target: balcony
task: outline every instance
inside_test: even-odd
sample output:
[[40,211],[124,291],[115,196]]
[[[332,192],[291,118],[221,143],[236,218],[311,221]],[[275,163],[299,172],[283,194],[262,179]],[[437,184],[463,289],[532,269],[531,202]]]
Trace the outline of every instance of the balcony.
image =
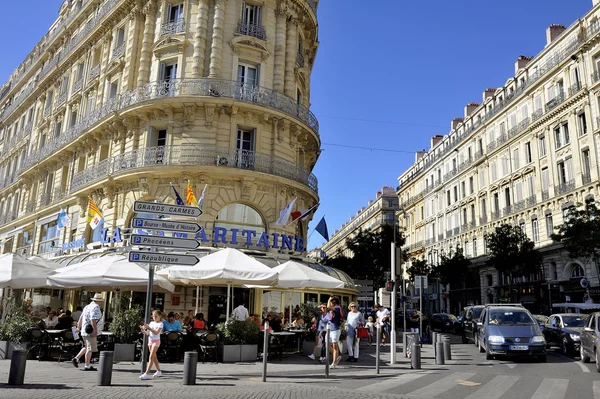
[[453,233],[452,229],[448,230],[446,232],[446,238],[452,237]]
[[57,99],[55,106],[55,109],[57,109],[66,102],[68,92],[66,90],[58,96]]
[[108,177],[139,169],[166,166],[200,166],[243,169],[277,176],[289,179],[305,185],[317,192],[318,188],[318,180],[312,173],[293,162],[278,157],[256,152],[223,147],[199,145],[182,145],[180,146],[169,146],[151,147],[132,151],[108,158],[74,175],[70,187],[71,191],[79,190]]
[[460,233],[460,229],[459,227],[455,227],[453,230],[453,234],[456,235],[458,235]]
[[483,157],[484,153],[483,149],[480,149],[474,153],[474,161],[476,161]]
[[503,216],[507,216],[511,214],[513,211],[513,205],[509,205],[503,208]]
[[518,126],[514,125],[516,126],[514,126],[508,130],[508,137],[511,138],[515,136],[518,132]]
[[238,23],[235,34],[255,37],[262,40],[267,40],[266,29],[262,25],[258,24],[251,23],[244,21],[240,20]]
[[74,94],[81,90],[83,86],[83,78],[78,78],[80,79],[76,80],[73,86],[72,90],[72,94]]
[[98,64],[91,68],[88,77],[88,81],[90,81],[99,75],[100,71],[100,64]]
[[487,215],[483,215],[485,216],[480,216],[479,219],[479,224],[480,226],[486,224],[488,220]]
[[598,70],[591,74],[591,77],[592,83],[595,83],[599,81],[600,79],[600,70]]
[[507,137],[506,133],[503,133],[499,135],[499,136],[496,140],[496,145],[497,147],[500,146],[507,141]]
[[542,200],[544,201],[549,199],[550,198],[549,193],[549,191],[548,190],[544,190],[541,192]]
[[458,171],[458,169],[454,168],[449,171],[449,172],[444,175],[444,180],[446,181],[453,177],[457,175]]
[[185,22],[183,18],[163,24],[160,29],[160,35],[161,37],[167,35],[177,34],[182,33],[185,31]]
[[529,207],[536,205],[537,201],[536,196],[535,194],[527,198],[526,199],[526,206]]
[[559,94],[553,99],[546,103],[546,108],[547,112],[549,112],[553,109],[557,107],[565,101],[565,94],[566,93],[562,92]]
[[125,43],[121,43],[114,48],[112,52],[112,56],[111,59],[114,60],[120,58],[124,55],[125,49]]
[[534,122],[538,120],[543,116],[544,112],[544,110],[540,108],[532,113],[532,122]]
[[561,195],[569,192],[574,190],[575,188],[575,183],[574,178],[570,180],[559,184],[559,185],[555,186],[555,191],[557,195]]
[[522,201],[515,202],[513,206],[513,212],[519,212],[524,210],[525,208],[526,210],[527,205],[525,200],[520,200]]
[[487,150],[489,151],[493,151],[496,147],[496,141],[494,141],[487,144]]
[[496,210],[491,212],[491,218],[493,222],[501,217],[501,214],[500,210]]
[[302,68],[304,67],[304,57],[301,52],[302,51],[298,51],[297,53],[296,62],[299,67]]
[[587,172],[582,174],[582,184],[585,185],[590,184],[591,182],[591,176],[590,172]]
[[465,170],[471,165],[473,161],[472,157],[469,157],[461,163],[458,168],[458,172],[461,172]]
[[273,90],[257,86],[245,85],[235,81],[206,78],[198,79],[184,79],[150,83],[122,94],[104,103],[64,133],[48,142],[44,147],[32,152],[26,159],[22,171],[41,161],[75,141],[90,128],[111,115],[116,111],[120,111],[137,104],[156,99],[170,97],[188,97],[195,96],[227,98],[251,103],[272,108],[292,116],[307,124],[318,137],[319,125],[316,116],[306,107],[297,103],[292,99]]

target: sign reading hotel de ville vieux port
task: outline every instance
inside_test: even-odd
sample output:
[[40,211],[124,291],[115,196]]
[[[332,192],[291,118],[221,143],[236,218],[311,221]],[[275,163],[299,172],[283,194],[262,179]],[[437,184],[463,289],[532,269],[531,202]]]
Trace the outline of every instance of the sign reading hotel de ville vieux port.
[[[132,234],[130,241],[132,245],[143,246],[155,248],[177,249],[190,250],[197,249],[201,244],[199,240],[173,237],[166,237],[163,235],[150,235]],[[155,252],[148,252],[132,251],[129,255],[129,262],[136,262],[182,265],[195,265],[199,261],[197,257],[193,255],[159,253]],[[155,219],[134,218],[132,222],[132,227],[141,229],[175,231],[182,234],[191,233],[196,233],[202,230],[200,226],[196,223]],[[187,217],[197,217],[203,213],[199,208],[179,205],[162,204],[152,202],[136,201],[134,204],[134,211],[139,212],[153,214],[182,216]]]

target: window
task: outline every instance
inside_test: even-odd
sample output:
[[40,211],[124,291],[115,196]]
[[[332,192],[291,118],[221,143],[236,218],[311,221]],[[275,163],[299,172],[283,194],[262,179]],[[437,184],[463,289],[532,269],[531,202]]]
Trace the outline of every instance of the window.
[[546,144],[545,135],[541,135],[539,139],[539,143],[540,157],[542,157],[546,156]]
[[548,191],[549,185],[549,177],[548,168],[546,167],[541,170],[542,184],[542,191]]
[[493,194],[494,206],[496,212],[500,212],[499,193],[497,192]]
[[481,216],[484,217],[486,216],[486,202],[485,198],[481,200]]
[[485,187],[485,171],[483,170],[479,170],[479,185],[480,189],[484,187]]
[[590,154],[589,149],[586,149],[582,151],[582,161],[583,175],[589,177],[591,172],[591,165]]
[[242,9],[242,19],[244,23],[249,24],[256,25],[260,25],[261,21],[261,6],[246,4],[244,1]]
[[461,183],[461,187],[462,197],[464,198],[466,196],[466,192],[465,181],[462,181]]
[[580,265],[574,264],[573,265],[571,269],[571,278],[580,278],[585,277],[585,273],[583,269]]
[[477,239],[475,238],[473,238],[473,244],[472,242],[473,252],[473,257],[477,257]]
[[587,126],[586,117],[584,112],[583,112],[578,115],[579,135],[582,136],[586,134],[587,134]]
[[118,81],[115,81],[110,84],[109,95],[109,100],[116,98],[118,91]]
[[511,201],[510,188],[508,187],[506,187],[504,191],[505,197],[505,203],[506,207],[509,207],[511,205]]
[[453,187],[454,196],[454,200],[455,202],[458,201],[458,187],[456,186]]
[[451,194],[449,189],[447,192],[447,206],[450,206],[451,204]]
[[162,147],[166,146],[167,142],[167,130],[159,130],[158,133],[156,142],[156,146],[161,147]]
[[567,182],[567,174],[565,164],[564,162],[560,162],[557,164],[558,180],[559,184],[563,184]]
[[546,233],[548,238],[550,238],[553,233],[553,221],[552,214],[547,214],[546,217]]
[[254,89],[259,83],[259,66],[255,65],[239,64],[238,67],[238,82],[242,89],[243,95],[248,96],[254,96]]
[[55,127],[55,137],[58,137],[60,135],[62,128],[62,121],[57,121]]
[[58,250],[58,241],[60,237],[60,231],[57,226],[57,221],[52,221],[52,222],[45,224],[40,227],[40,243],[38,246],[38,254],[41,254],[51,252]]
[[570,143],[570,139],[569,132],[568,123],[564,123],[562,126],[562,130],[563,136],[564,144],[568,144]]
[[526,142],[525,145],[525,154],[526,162],[527,164],[532,162],[532,157],[531,146],[530,142]]
[[124,44],[124,41],[125,31],[123,27],[120,27],[117,32],[115,45],[115,49],[117,49],[120,47]]
[[532,225],[532,238],[533,242],[538,242],[539,240],[539,235],[538,222],[537,218],[533,218],[531,223]]
[[238,129],[237,138],[237,153],[236,166],[242,168],[248,169],[252,169],[254,164],[254,154],[255,134],[255,130],[242,129]]
[[514,168],[515,170],[519,169],[520,166],[519,161],[519,152],[518,148],[515,148],[513,152],[513,160]]
[[470,208],[471,210],[471,222],[474,223],[475,223],[475,219],[476,215],[475,214],[475,206],[473,203]]
[[32,255],[31,247],[33,243],[34,235],[34,227],[31,228],[24,231],[19,236],[17,243],[17,253],[24,256],[28,256]]
[[72,111],[71,114],[69,128],[71,128],[76,125],[77,119],[77,111]]
[[561,127],[558,127],[554,128],[555,145],[557,149],[562,147],[563,144],[562,139],[560,128]]
[[181,4],[168,4],[167,13],[168,19],[167,23],[171,23],[179,21],[183,19],[183,15],[184,7],[183,3],[179,3]]
[[[254,243],[261,233],[266,232],[266,228],[264,220],[258,212],[252,208],[243,204],[235,203],[226,206],[219,212],[215,220],[215,228],[221,227],[227,229],[226,241],[232,244],[240,244],[245,245],[251,238]],[[256,237],[250,235],[246,236],[241,233],[244,230],[251,230],[256,232]],[[234,229],[238,229],[237,237],[232,237],[230,232]]]
[[522,222],[520,222],[519,224],[520,230],[521,228],[522,233],[526,235],[526,225],[524,221]]
[[176,63],[161,63],[160,76],[160,80],[164,82],[169,82],[176,79],[177,78],[177,74],[178,64]]
[[500,135],[504,135],[506,131],[505,123],[503,122],[501,123],[500,124]]
[[68,88],[69,78],[69,76],[65,76],[62,81],[61,83],[60,94],[62,95],[67,92]]
[[469,179],[469,184],[470,194],[473,194],[474,192],[474,179],[472,175]]
[[494,161],[490,164],[491,176],[491,182],[495,182],[498,179],[497,174],[496,161]]

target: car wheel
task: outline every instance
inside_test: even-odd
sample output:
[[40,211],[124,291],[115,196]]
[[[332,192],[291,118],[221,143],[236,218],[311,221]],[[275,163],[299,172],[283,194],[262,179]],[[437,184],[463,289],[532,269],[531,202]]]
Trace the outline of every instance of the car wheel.
[[589,363],[590,359],[588,355],[587,357],[585,354],[583,345],[581,345],[580,348],[580,353],[581,361],[584,363]]
[[570,354],[569,345],[566,337],[563,337],[562,342],[561,348],[563,355],[567,356]]
[[485,351],[486,355],[486,360],[491,360],[493,359],[493,355],[489,353],[488,349],[486,347]]
[[540,355],[542,356],[538,356],[538,361],[542,363],[547,363],[547,355]]
[[481,343],[482,342],[478,340],[478,344],[479,352],[481,353],[485,352],[485,349],[483,347]]

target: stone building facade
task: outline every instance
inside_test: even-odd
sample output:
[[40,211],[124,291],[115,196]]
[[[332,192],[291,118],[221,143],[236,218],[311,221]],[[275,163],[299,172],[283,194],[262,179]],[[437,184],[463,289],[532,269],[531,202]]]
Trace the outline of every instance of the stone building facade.
[[[51,257],[67,255],[96,248],[124,246],[130,228],[134,201],[143,200],[175,203],[171,183],[184,198],[189,181],[198,199],[206,186],[203,213],[198,219],[210,246],[232,246],[277,252],[280,235],[295,235],[306,239],[306,225],[275,226],[280,211],[295,197],[297,209],[309,208],[319,202],[317,180],[312,171],[320,153],[319,123],[310,109],[310,79],[318,47],[317,0],[65,0],[55,23],[0,90],[0,251]],[[105,216],[101,226],[92,231],[85,221],[89,195]],[[268,248],[233,232],[246,229],[269,234],[274,245]],[[62,207],[69,215],[72,223],[64,229],[57,229],[57,215]],[[219,225],[228,229],[226,241],[214,242],[213,231]],[[113,238],[116,227],[125,233],[122,241]],[[305,248],[287,248],[289,253],[302,253]]]
[[[447,254],[459,247],[480,267],[480,279],[469,286],[449,287],[450,311],[456,312],[468,303],[506,302],[513,301],[522,302],[536,312],[549,311],[553,303],[566,301],[582,302],[586,293],[579,283],[583,276],[590,282],[590,296],[600,299],[600,283],[595,265],[587,260],[573,259],[550,239],[550,234],[562,223],[566,208],[572,204],[583,203],[588,196],[599,198],[600,68],[600,6],[594,1],[593,8],[569,27],[550,25],[546,32],[547,44],[536,57],[519,56],[515,63],[515,73],[502,87],[485,89],[480,102],[466,104],[463,117],[452,119],[450,132],[443,136],[433,136],[430,150],[417,153],[416,162],[398,178],[397,192],[400,202],[400,222],[406,229],[408,250],[411,257],[424,257],[435,264],[443,253]],[[483,235],[504,222],[520,226],[544,254],[543,273],[529,276],[504,276],[484,266],[487,251]]]

